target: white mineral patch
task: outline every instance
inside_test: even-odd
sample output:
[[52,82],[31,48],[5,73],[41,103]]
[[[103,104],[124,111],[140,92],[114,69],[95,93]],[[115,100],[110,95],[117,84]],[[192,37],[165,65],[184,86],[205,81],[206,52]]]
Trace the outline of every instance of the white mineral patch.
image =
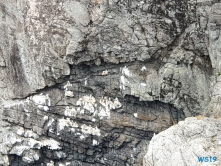
[[95,135],[100,136],[101,135],[100,131],[97,127],[97,126],[94,128],[92,128],[92,135]]
[[171,20],[167,18],[165,18],[165,22],[168,24],[172,24],[172,20]]
[[134,117],[138,118],[136,117],[138,117],[138,113],[134,113]]
[[98,142],[98,141],[93,139],[93,146],[100,144]]
[[72,91],[66,90],[65,91],[65,96],[68,97],[74,97],[74,95]]
[[85,82],[84,83],[86,87],[87,85],[87,79],[85,77]]
[[53,117],[52,119],[50,119],[47,126],[49,126],[47,127],[51,126],[54,121]]
[[90,113],[94,113],[94,108],[92,104],[90,103],[85,103],[84,107],[82,107],[86,110],[90,111]]
[[24,134],[24,137],[29,138],[36,138],[34,139],[38,138],[38,135],[31,130],[26,130]]
[[36,147],[34,148],[40,149],[41,147],[41,142],[37,141],[34,139],[30,138],[30,140],[29,138],[27,142],[30,148]]
[[89,125],[90,126],[88,126],[84,124],[81,126],[81,132],[85,134],[90,134],[100,136],[101,135],[100,131],[97,127],[97,126],[94,128]]
[[141,69],[142,73],[143,72],[147,70],[145,66],[144,65]]
[[106,70],[102,72],[103,77],[104,76],[108,75],[108,71]]
[[118,98],[115,98],[114,101],[111,101],[111,99],[106,97],[102,97],[99,101],[102,106],[104,106],[104,108],[102,107],[99,108],[98,116],[102,119],[104,117],[110,117],[110,110],[113,109],[119,108],[123,105],[118,101]]
[[120,78],[120,89],[125,90],[125,88],[126,84],[130,84],[130,82],[124,77],[127,76],[127,77],[131,75],[129,69],[125,66],[122,70],[122,76]]
[[66,85],[64,87],[65,90],[68,90],[68,87],[72,87],[72,84],[68,81]]
[[[81,106],[82,102],[82,98],[81,98],[77,101],[76,105],[78,106]],[[80,109],[80,108],[79,107],[79,109]]]
[[23,155],[22,154],[25,150],[29,150],[31,148],[27,146],[15,146],[11,149],[10,154],[15,154],[19,156]]
[[43,140],[41,141],[44,147],[45,146],[49,146],[49,148],[53,150],[60,149],[61,149],[60,145],[59,147],[60,143],[52,139],[47,140],[49,139],[46,140]]
[[43,110],[47,112],[48,110],[49,112],[49,107],[48,106],[44,106],[43,109]]
[[76,105],[80,106],[89,105],[87,104],[91,105],[94,105],[96,101],[96,99],[91,95],[88,96],[87,94],[85,97],[84,95],[81,99],[80,97],[79,99],[76,104]]
[[30,102],[30,98],[28,96],[25,101],[27,103],[29,103]]
[[115,109],[115,105],[114,102],[113,102],[109,99],[106,103],[105,107],[106,109],[106,110],[110,111],[110,109]]
[[48,99],[48,106],[51,106],[51,101],[48,94],[46,96]]
[[78,108],[77,111],[81,113],[79,114],[84,114],[84,110],[90,111],[90,113],[94,113],[95,111],[96,99],[91,95],[88,96],[87,94],[86,96],[84,96],[77,101],[76,105],[79,106],[83,107],[83,109]]
[[141,86],[146,86],[148,84],[144,83],[141,83]]
[[23,135],[25,131],[24,132],[24,128],[20,127],[16,132],[19,136],[22,136]]
[[58,131],[59,131],[63,130],[65,126],[69,126],[70,122],[70,119],[59,119],[58,121],[58,125],[57,128],[58,126]]
[[[53,128],[49,128],[49,132],[52,133],[54,133],[54,129]],[[59,135],[59,133],[56,134]]]
[[51,163],[47,163],[46,166],[54,166],[54,162],[52,161],[49,162]]
[[104,108],[102,109],[101,109],[99,113],[98,112],[98,116],[101,118],[106,117],[108,116]]
[[125,89],[125,78],[126,77],[122,76],[120,78],[121,86],[120,84],[120,89],[126,90]]
[[44,106],[43,105],[39,105],[36,107],[40,110],[44,110]]
[[92,127],[90,125],[88,126],[84,124],[81,126],[81,132],[85,134],[91,134]]
[[71,109],[67,106],[64,112],[64,114],[65,116],[76,117],[77,113],[77,111],[73,108],[71,108]]
[[86,138],[84,137],[86,136],[81,135],[80,138],[81,140]]
[[81,115],[84,114],[84,109],[80,110],[80,113]]
[[66,119],[59,119],[58,122],[57,128],[57,132],[59,132],[64,129],[65,125],[66,126],[70,128],[77,128],[78,126],[79,125],[75,122],[74,122],[68,118]]
[[73,124],[72,122],[72,127],[73,127],[77,128],[78,126],[78,125],[75,121]]
[[91,95],[87,96],[84,96],[83,99],[84,101],[94,105],[96,101],[96,99]]
[[26,104],[24,102],[20,101],[18,102],[4,102],[3,106],[4,104],[4,108],[10,108],[16,106],[20,107],[18,106],[23,106]]
[[30,112],[26,109],[24,109],[25,112]]
[[[94,117],[95,116],[98,114],[98,110],[95,110],[95,111],[92,116]],[[93,120],[93,119],[92,118],[92,120]]]
[[45,115],[43,118],[43,120],[46,120],[44,121],[48,120],[48,116]]
[[130,75],[130,73],[129,69],[125,66],[122,70],[122,74],[126,74],[124,75],[128,76]]
[[48,106],[38,105],[38,107],[37,105],[38,109],[46,112],[49,111],[49,107]]
[[105,117],[110,118],[110,110],[122,107],[122,105],[118,100],[118,98],[116,98],[112,101],[111,99],[106,97],[102,97],[99,101],[99,103],[102,105],[98,107],[98,103],[97,105],[96,100],[93,96],[89,95],[91,96],[84,96],[78,100],[76,104],[82,107],[78,107],[77,109],[77,113],[84,114],[85,110],[86,110],[93,114],[92,117],[96,116],[97,114],[102,120]]
[[102,97],[99,101],[101,105],[106,106],[106,104],[107,98],[105,96],[104,98]]
[[33,102],[37,105],[46,105],[50,106],[50,99],[47,93],[47,95],[39,94],[41,95],[35,95],[31,98]]
[[114,102],[114,106],[117,108],[119,108],[123,105],[119,102],[118,98],[115,98]]

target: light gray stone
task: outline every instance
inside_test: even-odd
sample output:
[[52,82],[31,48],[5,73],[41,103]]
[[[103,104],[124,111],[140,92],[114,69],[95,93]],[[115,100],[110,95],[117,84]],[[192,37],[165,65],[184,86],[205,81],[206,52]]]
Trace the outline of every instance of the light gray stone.
[[[212,159],[209,158],[209,165],[220,165],[220,161],[221,153],[220,154],[221,146],[220,148],[221,131],[219,127],[221,123],[221,121],[216,119],[199,117],[200,118],[188,118],[184,120],[186,121],[181,121],[177,124],[162,132],[154,136],[150,142],[148,147],[147,152],[143,160],[145,166],[159,166],[163,165],[167,166],[184,165],[208,165],[208,162],[199,162],[198,157],[212,157]],[[213,157],[216,157],[216,161],[213,160]]]
[[90,20],[90,18],[87,10],[88,10],[85,5],[77,1],[69,0],[64,2],[64,6],[66,11],[69,15],[69,16],[73,18],[73,21],[77,24],[81,24],[85,26],[87,26]]

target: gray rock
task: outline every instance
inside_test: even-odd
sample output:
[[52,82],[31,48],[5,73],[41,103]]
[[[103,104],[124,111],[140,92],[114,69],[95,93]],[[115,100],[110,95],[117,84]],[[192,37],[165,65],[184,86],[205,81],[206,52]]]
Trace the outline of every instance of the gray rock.
[[[217,117],[221,116],[220,107],[220,40],[220,4],[215,1],[195,1],[191,0],[179,1],[161,1],[149,0],[143,1],[119,0],[68,0],[64,1],[22,0],[15,1],[11,0],[3,0],[0,5],[0,130],[0,165],[35,165],[40,163],[44,165],[121,165],[143,165],[144,148],[155,133],[159,133],[187,117],[192,117],[202,114],[206,116]],[[194,140],[194,134],[201,135],[205,127],[195,124],[187,127],[184,134]],[[205,131],[208,137],[215,137],[215,129]],[[206,120],[205,125],[210,126],[210,122]],[[196,128],[198,133],[192,132]]]
[[[149,143],[148,150],[143,160],[145,166],[153,166],[151,165],[159,166],[163,165],[167,166],[184,165],[209,165],[220,165],[220,159],[221,155],[220,150],[220,146],[221,132],[220,127],[221,121],[216,119],[199,117],[197,118],[188,118],[184,120],[186,121],[181,121],[177,124],[162,132],[154,136]],[[198,157],[208,157],[208,162],[199,162]],[[216,160],[213,158],[216,157]]]

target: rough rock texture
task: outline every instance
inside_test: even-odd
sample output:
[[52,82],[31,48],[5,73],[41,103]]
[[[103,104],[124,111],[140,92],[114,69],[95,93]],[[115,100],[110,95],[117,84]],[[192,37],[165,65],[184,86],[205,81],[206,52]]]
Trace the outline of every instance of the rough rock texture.
[[[90,67],[84,66],[80,66],[72,68],[70,78],[65,84],[58,84],[46,90],[44,90],[24,100],[14,100],[13,102],[5,101],[2,103],[4,106],[2,114],[2,118],[4,122],[2,127],[4,127],[1,146],[5,148],[2,154],[9,154],[9,162],[13,165],[25,165],[33,163],[37,164],[55,162],[55,164],[74,165],[77,161],[83,165],[87,163],[97,165],[101,164],[106,165],[142,165],[142,158],[144,154],[146,145],[153,135],[154,131],[156,133],[166,129],[178,121],[182,120],[185,116],[181,110],[176,109],[172,106],[158,101],[139,101],[139,98],[127,95],[123,96],[122,92],[118,90],[120,83],[116,81],[120,73],[120,68],[115,66],[109,66],[108,75],[104,76],[102,74],[107,65],[103,66],[94,66]],[[68,92],[72,92],[75,97],[69,97]]]
[[[184,166],[184,165],[205,166],[219,166],[221,159],[221,119],[218,120],[210,118],[193,118],[191,117],[179,122],[177,125],[175,125],[153,137],[149,144],[148,151],[144,158],[144,165],[149,166],[159,166],[163,165],[166,166],[175,166],[179,165]],[[209,158],[209,162],[199,162],[198,157],[204,157],[207,156],[215,157],[217,158],[215,162]]]
[[[130,75],[122,73],[123,77],[127,77],[128,82],[122,82],[126,87],[124,94],[133,95],[145,101],[151,101],[158,100],[163,102],[172,104],[179,109],[183,109],[186,115],[189,116],[201,113],[203,108],[207,107],[211,97],[212,89],[215,82],[214,72],[213,68],[219,69],[216,45],[219,44],[218,36],[214,37],[217,33],[212,26],[216,20],[210,10],[216,11],[216,7],[211,7],[213,3],[190,1],[183,1],[182,3],[178,1],[115,1],[95,0],[79,2],[79,1],[25,1],[20,0],[16,3],[13,1],[6,1],[1,3],[2,15],[1,38],[2,36],[1,52],[2,76],[0,85],[4,99],[17,98],[22,98],[33,93],[37,90],[63,82],[63,78],[70,75],[70,66],[82,64],[92,65],[113,64],[122,64],[132,70]],[[141,95],[138,87],[142,82],[145,90]],[[130,63],[135,61],[138,63],[135,66]],[[204,36],[208,33],[208,38]]]
[[1,121],[0,128],[1,153],[0,162],[3,165],[89,165],[142,165],[146,145],[153,135],[190,116],[201,114],[217,117],[221,115],[219,100],[221,95],[220,74],[220,11],[221,3],[217,0],[136,0],[39,0],[1,0],[0,5],[0,114]]

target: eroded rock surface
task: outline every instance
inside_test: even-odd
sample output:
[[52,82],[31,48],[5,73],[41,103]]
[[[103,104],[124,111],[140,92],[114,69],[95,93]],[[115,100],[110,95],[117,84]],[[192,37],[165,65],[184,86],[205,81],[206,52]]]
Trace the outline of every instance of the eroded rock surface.
[[187,117],[201,114],[217,117],[221,115],[219,102],[220,96],[220,33],[220,4],[218,0],[203,0],[199,1],[191,0],[177,1],[145,0],[141,1],[123,0],[18,0],[1,0],[0,7],[0,87],[1,149],[0,164],[5,165],[105,165],[142,165],[143,158],[146,146],[154,133],[158,133],[177,123]]
[[[163,165],[167,166],[186,165],[207,165],[216,166],[220,165],[221,157],[221,119],[218,120],[210,118],[201,118],[199,119],[191,117],[179,122],[178,124],[173,126],[166,130],[153,137],[148,147],[148,151],[144,158],[144,165],[149,166],[158,166]],[[200,162],[198,157],[208,157],[208,161]],[[216,157],[216,161],[214,158],[212,157]]]
[[[5,147],[2,154],[6,155],[9,154],[9,162],[13,165],[42,164],[40,163],[48,164],[52,161],[55,164],[73,165],[77,163],[99,165],[142,165],[142,158],[144,154],[146,145],[153,135],[154,132],[157,133],[166,129],[178,121],[182,120],[185,116],[182,111],[175,108],[171,105],[156,101],[149,102],[147,101],[140,101],[138,97],[123,94],[119,89],[121,83],[116,81],[121,73],[121,68],[114,65],[109,67],[107,76],[101,75],[108,65],[98,67],[96,66],[89,67],[85,66],[80,66],[72,68],[70,78],[65,82],[38,93],[23,100],[19,100],[11,102],[6,101],[2,103],[3,107],[2,118],[4,120],[3,127],[4,127],[1,146]],[[72,92],[73,96],[66,96],[67,92]]]

